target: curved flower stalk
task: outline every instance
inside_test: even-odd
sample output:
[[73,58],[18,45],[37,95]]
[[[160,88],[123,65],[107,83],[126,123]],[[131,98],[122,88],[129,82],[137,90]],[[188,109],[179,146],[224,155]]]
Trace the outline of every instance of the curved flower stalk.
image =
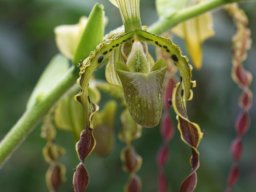
[[52,110],[45,116],[41,132],[41,135],[47,142],[44,148],[43,149],[43,155],[45,159],[45,160],[49,165],[49,167],[46,173],[46,183],[49,191],[52,192],[57,192],[59,189],[61,185],[65,180],[65,174],[66,170],[65,166],[61,163],[58,162],[59,158],[64,155],[65,151],[64,149],[56,144],[55,143],[56,136],[56,132],[54,124],[54,118],[53,112],[54,114],[54,108],[52,108]]
[[241,111],[237,118],[235,125],[236,132],[237,136],[233,141],[231,145],[231,151],[233,160],[233,164],[229,174],[226,192],[231,192],[234,186],[237,182],[239,175],[238,161],[240,160],[242,154],[243,148],[242,140],[243,136],[247,133],[249,126],[250,122],[249,111],[251,107],[252,103],[252,93],[249,87],[250,87],[252,80],[252,74],[248,71],[244,69],[243,64],[247,56],[247,52],[250,48],[251,44],[251,35],[250,37],[251,32],[248,28],[248,20],[246,16],[242,10],[236,5],[238,4],[234,4],[225,7],[226,11],[230,14],[234,21],[237,29],[237,31],[233,38],[233,44],[232,77],[235,83],[241,88],[242,92],[240,99],[239,104],[241,108]]

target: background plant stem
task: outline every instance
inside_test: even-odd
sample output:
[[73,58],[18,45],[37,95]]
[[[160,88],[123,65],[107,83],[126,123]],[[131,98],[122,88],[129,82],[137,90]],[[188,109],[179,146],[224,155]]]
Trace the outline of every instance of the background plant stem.
[[[0,166],[4,165],[3,164],[26,138],[35,126],[53,105],[57,100],[76,82],[74,81],[78,78],[78,74],[75,68],[72,68],[66,75],[60,83],[56,85],[55,89],[54,89],[41,101],[26,111],[12,128],[2,140],[0,143]],[[215,0],[213,1],[207,1],[198,5],[191,7],[185,9],[171,16],[164,19],[161,19],[148,28],[150,32],[157,34],[163,33],[165,31],[181,22],[216,8],[229,3],[237,2],[240,0]]]
[[33,128],[39,121],[62,95],[74,84],[77,78],[78,74],[78,72],[76,72],[75,68],[71,68],[56,87],[41,101],[30,108],[24,112],[24,113],[14,126],[11,129],[8,133],[3,139],[0,144],[0,163],[1,167],[2,165],[6,160],[15,150],[22,142],[33,129]]

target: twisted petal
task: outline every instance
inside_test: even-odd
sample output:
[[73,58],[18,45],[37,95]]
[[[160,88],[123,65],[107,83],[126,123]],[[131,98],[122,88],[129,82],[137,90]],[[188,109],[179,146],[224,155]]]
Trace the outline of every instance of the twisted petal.
[[199,154],[198,147],[203,136],[203,134],[201,131],[199,126],[195,123],[191,122],[188,118],[186,108],[186,99],[185,101],[184,96],[182,93],[183,91],[182,84],[178,83],[175,89],[174,88],[173,99],[173,107],[177,115],[178,124],[178,128],[182,139],[184,143],[185,143],[190,147],[192,151],[192,155],[191,160],[192,170],[191,172],[186,178],[183,182],[180,189],[180,192],[189,192],[194,191],[195,188],[197,184],[197,176],[196,172],[199,167],[200,164],[199,159]]

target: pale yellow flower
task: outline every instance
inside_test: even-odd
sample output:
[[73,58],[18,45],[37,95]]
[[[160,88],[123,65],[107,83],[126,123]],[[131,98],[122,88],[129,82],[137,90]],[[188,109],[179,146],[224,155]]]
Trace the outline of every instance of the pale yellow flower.
[[64,56],[70,59],[73,59],[76,49],[79,43],[83,32],[87,22],[87,18],[85,17],[81,17],[78,23],[73,25],[65,25],[57,26],[54,31],[55,33],[56,38],[56,43],[59,50]]

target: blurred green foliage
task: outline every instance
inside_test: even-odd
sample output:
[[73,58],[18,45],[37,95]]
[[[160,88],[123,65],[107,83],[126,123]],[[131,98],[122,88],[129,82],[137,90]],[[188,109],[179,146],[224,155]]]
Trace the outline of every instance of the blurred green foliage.
[[[95,1],[79,0],[0,0],[0,137],[4,136],[21,115],[25,108],[26,103],[33,88],[43,70],[52,57],[58,52],[55,44],[53,30],[56,25],[76,23],[81,15],[88,15]],[[193,120],[199,123],[205,133],[204,138],[200,147],[201,153],[201,167],[199,171],[199,180],[197,192],[214,192],[223,191],[231,161],[229,146],[235,134],[234,129],[234,120],[239,111],[237,103],[240,91],[230,78],[231,58],[231,38],[235,31],[234,25],[226,13],[219,11],[214,16],[214,27],[217,35],[204,44],[204,57],[203,68],[199,71],[194,71],[194,78],[197,82],[194,100],[190,102],[189,109]],[[44,178],[47,165],[44,161],[41,152],[45,142],[40,136],[39,124],[26,141],[0,170],[0,191],[7,192],[41,192],[47,191]],[[94,155],[89,157],[85,162],[91,177],[88,191],[103,191],[107,192],[122,191],[124,183],[126,183],[127,176],[121,169],[119,154],[123,144],[116,138],[116,147],[110,156],[103,158]],[[157,191],[157,182],[156,178],[157,170],[155,162],[156,154],[161,142],[158,128],[144,129],[142,138],[135,142],[138,152],[144,159],[142,168],[139,174],[143,183],[143,191],[152,192]],[[254,102],[251,112],[252,124],[249,134],[245,138],[244,153],[241,163],[241,176],[238,184],[233,192],[252,192],[256,190],[255,180],[256,176],[256,153],[254,149],[256,144],[256,107]],[[178,191],[179,184],[189,170],[189,149],[181,141],[176,130],[175,138],[170,142],[170,158],[166,170],[169,180],[171,191]],[[68,133],[60,131],[57,136],[57,142],[68,149],[62,160],[67,166],[67,181],[60,191],[71,191],[71,184],[73,171],[78,160],[74,148],[74,138]],[[107,32],[121,25],[121,20],[117,9],[106,0],[96,1],[104,4],[108,21]],[[157,20],[154,0],[143,0],[141,6],[142,20],[147,26]],[[256,3],[252,1],[241,5],[249,16],[253,39],[256,40]],[[245,66],[256,76],[256,47],[254,43]],[[175,42],[181,45],[184,51],[182,40],[174,38]],[[120,128],[120,122],[117,118],[116,131]],[[252,83],[253,91],[256,94],[256,84]],[[175,121],[174,113],[172,113],[173,121]]]

